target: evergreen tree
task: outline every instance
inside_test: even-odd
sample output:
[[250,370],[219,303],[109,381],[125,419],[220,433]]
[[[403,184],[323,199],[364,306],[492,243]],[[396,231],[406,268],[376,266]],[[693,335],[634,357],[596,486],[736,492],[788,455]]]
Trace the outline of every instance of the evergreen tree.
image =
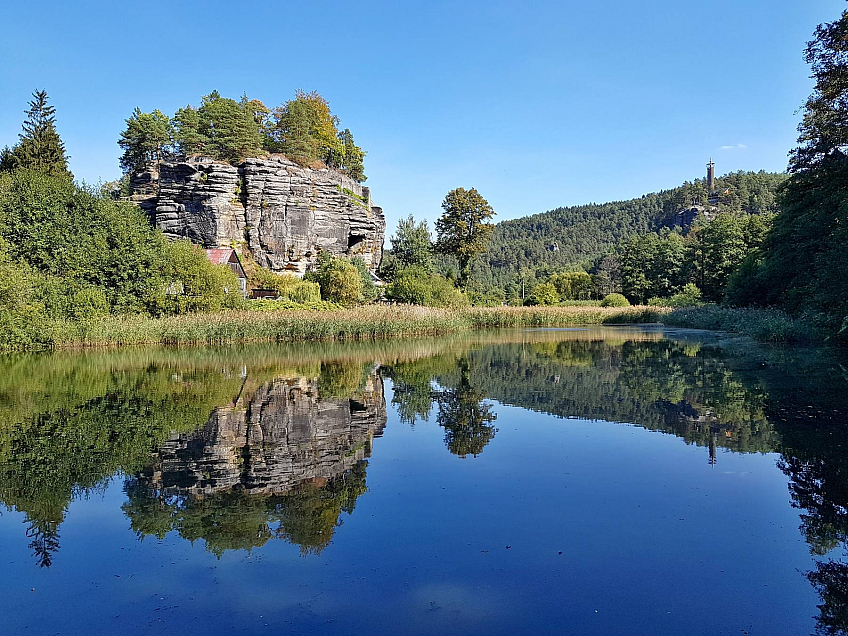
[[183,155],[189,155],[203,153],[209,141],[207,137],[199,132],[200,124],[200,116],[198,110],[189,104],[188,106],[177,110],[171,123],[174,131],[174,139],[177,151]]
[[262,106],[260,102],[243,97],[241,103],[222,97],[217,90],[202,98],[201,106],[196,109],[190,105],[178,110],[172,122],[176,147],[181,154],[200,154],[232,162],[248,157],[254,157],[262,154],[262,136],[260,131],[261,113]]
[[144,170],[152,162],[160,162],[167,153],[172,142],[173,129],[167,116],[157,109],[150,113],[144,113],[137,107],[131,117],[126,120],[127,128],[121,134],[118,144],[124,151],[120,159],[120,164],[123,171],[129,174]]
[[199,120],[198,133],[209,140],[206,147],[213,157],[233,161],[261,154],[262,141],[258,126],[254,118],[254,113],[247,104],[241,105],[233,100],[221,97],[217,90],[203,98],[203,102],[199,110]]
[[14,169],[16,161],[13,150],[6,146],[0,152],[0,173],[5,172],[9,172]]
[[23,124],[19,143],[13,151],[15,166],[34,170],[45,174],[72,177],[68,169],[64,144],[55,129],[55,108],[49,105],[46,91],[35,90],[29,110],[25,111],[27,117]]

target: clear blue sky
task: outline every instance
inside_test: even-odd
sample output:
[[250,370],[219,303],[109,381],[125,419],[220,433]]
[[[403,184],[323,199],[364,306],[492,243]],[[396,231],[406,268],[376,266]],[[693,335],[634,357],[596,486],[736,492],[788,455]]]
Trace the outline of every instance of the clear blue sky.
[[236,99],[244,92],[272,107],[292,97],[296,88],[319,91],[368,153],[365,168],[375,201],[385,208],[390,232],[401,215],[435,220],[443,197],[452,187],[476,187],[504,220],[566,205],[630,198],[701,176],[711,155],[720,174],[741,169],[782,171],[796,135],[797,113],[812,85],[801,51],[818,23],[836,19],[847,6],[843,0],[672,0],[409,2],[223,2],[209,0],[202,2],[4,2],[0,8],[4,35],[0,43],[0,145],[15,143],[32,89],[48,89],[76,178],[92,182],[119,177],[117,137],[132,109],[173,111],[215,89]]

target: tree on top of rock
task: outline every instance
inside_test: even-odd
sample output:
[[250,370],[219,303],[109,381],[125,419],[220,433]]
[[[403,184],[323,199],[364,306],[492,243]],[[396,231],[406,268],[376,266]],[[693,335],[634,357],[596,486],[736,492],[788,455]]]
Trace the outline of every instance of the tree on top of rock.
[[295,98],[274,109],[269,134],[268,146],[272,151],[281,152],[291,159],[304,165],[320,160],[329,165],[343,154],[342,146],[338,138],[337,126],[340,120],[330,112],[329,103],[315,91],[308,93],[298,89]]
[[353,135],[348,128],[341,132],[337,129],[341,120],[331,112],[328,101],[316,92],[306,92],[298,89],[295,98],[274,109],[268,123],[266,137],[266,148],[273,152],[280,152],[301,165],[312,165],[319,161],[330,167],[340,169],[357,181],[362,182],[366,180],[363,164],[363,160],[366,153],[354,143]]
[[172,142],[173,129],[169,118],[158,109],[150,113],[144,113],[137,107],[130,118],[126,120],[127,126],[126,130],[122,132],[118,144],[124,151],[120,159],[120,164],[123,171],[130,174],[144,170],[151,162],[159,163],[168,153]]
[[216,159],[235,161],[248,157],[254,157],[262,154],[262,138],[253,107],[253,103],[244,99],[241,104],[231,99],[222,97],[216,90],[203,98],[201,106],[196,109],[190,105],[178,110],[173,120],[175,142],[179,151],[184,154],[203,154]]

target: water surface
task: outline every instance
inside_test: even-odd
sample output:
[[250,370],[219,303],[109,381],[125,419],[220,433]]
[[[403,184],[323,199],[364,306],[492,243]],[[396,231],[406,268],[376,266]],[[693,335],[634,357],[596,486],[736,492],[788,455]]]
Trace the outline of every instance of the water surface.
[[845,360],[833,351],[772,348],[709,333],[625,327],[501,332],[405,342],[141,350],[6,356],[0,381],[0,578],[3,633],[18,634],[390,634],[773,634],[848,633],[848,458],[848,373]]

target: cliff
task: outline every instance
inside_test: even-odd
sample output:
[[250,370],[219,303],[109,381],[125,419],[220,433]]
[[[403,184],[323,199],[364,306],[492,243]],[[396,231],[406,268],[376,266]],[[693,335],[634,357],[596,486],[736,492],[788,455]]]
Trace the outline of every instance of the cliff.
[[372,205],[369,189],[335,170],[303,168],[278,154],[264,159],[247,159],[235,166],[200,157],[193,157],[161,164],[157,169],[133,177],[133,192],[147,197],[141,203],[156,225],[170,238],[186,238],[207,248],[234,245],[250,252],[258,264],[269,269],[302,275],[316,262],[320,251],[351,257],[360,256],[372,271],[380,265],[386,223],[381,208]]

